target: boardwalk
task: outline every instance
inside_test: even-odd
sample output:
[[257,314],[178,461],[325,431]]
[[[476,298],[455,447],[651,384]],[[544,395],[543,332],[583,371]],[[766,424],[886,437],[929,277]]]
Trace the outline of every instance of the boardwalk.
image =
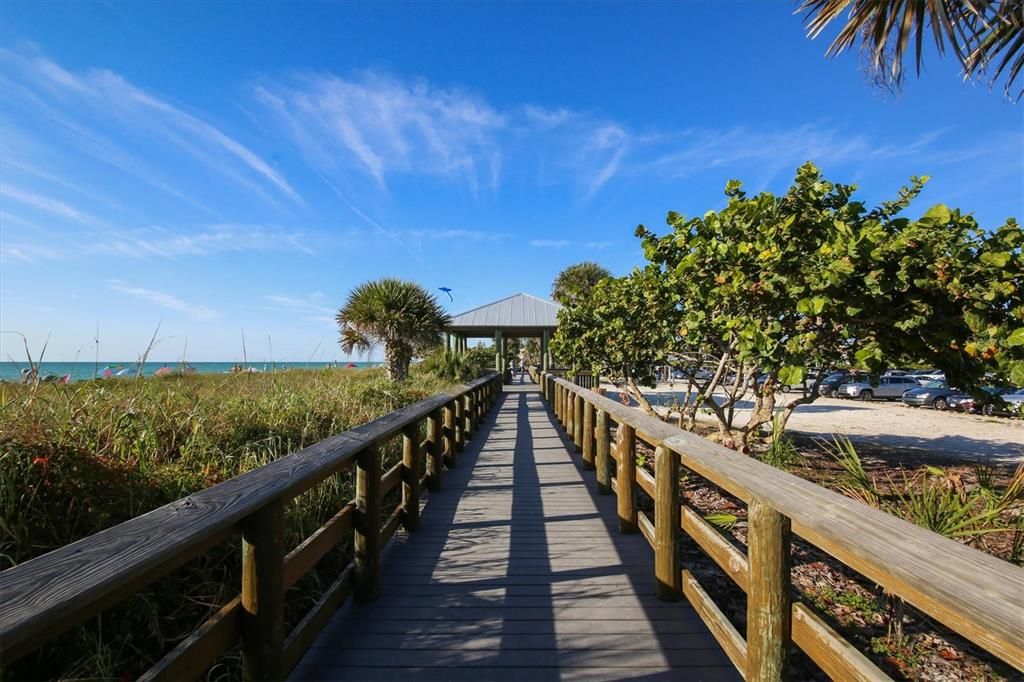
[[592,472],[583,472],[533,385],[511,387],[447,477],[444,491],[427,499],[420,531],[396,538],[383,557],[382,597],[371,605],[346,607],[333,619],[293,673],[295,680],[394,680],[410,674],[422,680],[474,680],[673,679],[738,679],[738,674],[692,609],[684,603],[668,604],[654,599],[652,551],[641,535],[621,535],[617,532],[614,497],[596,495]]

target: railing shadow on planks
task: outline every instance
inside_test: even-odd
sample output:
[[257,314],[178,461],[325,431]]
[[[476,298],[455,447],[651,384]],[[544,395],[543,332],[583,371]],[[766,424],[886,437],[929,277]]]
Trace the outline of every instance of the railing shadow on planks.
[[[421,489],[440,490],[444,465],[450,465],[502,391],[500,377],[493,373],[446,394],[436,395],[111,528],[0,572],[0,660],[5,666],[53,638],[137,592],[240,530],[243,544],[241,594],[218,611],[141,677],[147,680],[195,679],[228,649],[241,640],[243,677],[254,680],[283,680],[350,592],[359,600],[371,601],[378,592],[380,551],[401,524],[412,531],[419,523]],[[284,546],[284,503],[332,476],[355,466],[356,497],[287,555]],[[284,632],[284,596],[324,555],[345,540],[352,531],[355,556],[288,636]],[[378,446],[394,437],[401,437],[403,460],[382,475]],[[386,520],[381,520],[381,498],[401,484],[403,500]],[[426,440],[419,439],[425,421]]]
[[[620,531],[642,532],[655,551],[656,594],[669,602],[686,597],[746,680],[785,680],[787,652],[794,643],[835,680],[886,680],[890,678],[803,603],[793,601],[789,570],[791,532],[1024,673],[1024,570],[1018,567],[689,433],[546,372],[541,380],[541,391],[582,456],[584,467],[596,469],[598,493],[616,494]],[[679,485],[682,466],[748,504],[748,552],[743,553],[693,510],[681,504]],[[738,632],[693,576],[680,565],[680,531],[691,538],[747,595],[746,639]],[[655,448],[655,476],[636,465],[636,443],[638,439]],[[636,508],[637,488],[653,499],[654,520]],[[610,443],[610,426],[617,424],[617,444]]]

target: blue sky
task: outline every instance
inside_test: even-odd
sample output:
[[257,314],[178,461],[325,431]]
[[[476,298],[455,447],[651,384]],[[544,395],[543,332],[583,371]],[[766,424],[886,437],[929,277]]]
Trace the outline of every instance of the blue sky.
[[[826,39],[807,40],[792,3],[371,3],[363,4],[49,3],[6,1],[0,9],[0,327],[25,333],[37,351],[49,334],[51,360],[92,359],[97,325],[101,360],[133,359],[161,324],[154,360],[240,360],[243,328],[250,358],[340,360],[332,314],[355,284],[387,274],[454,289],[453,313],[521,291],[544,296],[561,267],[589,258],[623,274],[643,260],[632,231],[638,223],[660,228],[669,209],[692,215],[721,206],[724,182],[737,177],[751,190],[784,190],[800,162],[814,159],[833,180],[858,184],[866,202],[887,199],[913,174],[933,176],[912,215],[940,201],[972,211],[986,228],[1024,214],[1024,127],[1021,107],[982,86],[962,83],[953,59],[935,60],[896,97],[869,84],[855,55],[825,60]],[[22,357],[19,339],[0,335],[3,359]]]

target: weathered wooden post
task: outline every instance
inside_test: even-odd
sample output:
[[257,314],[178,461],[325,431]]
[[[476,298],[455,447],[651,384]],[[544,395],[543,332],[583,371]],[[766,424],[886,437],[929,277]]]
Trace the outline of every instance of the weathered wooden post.
[[791,644],[790,520],[765,502],[755,497],[748,506],[748,556],[749,566],[747,608],[747,662],[746,679],[758,682],[776,682],[786,678],[787,659]]
[[356,571],[354,592],[356,599],[362,602],[369,602],[377,597],[379,588],[380,535],[381,483],[381,462],[379,453],[374,445],[360,452],[356,461],[356,492],[355,496],[356,508],[354,542]]
[[635,495],[636,473],[636,444],[635,429],[631,425],[620,422],[617,429],[617,465],[616,469],[617,489],[617,507],[619,527],[620,532],[627,534],[634,533],[638,531],[637,509]]
[[679,562],[680,503],[679,496],[679,456],[674,452],[664,446],[656,448],[655,459],[655,556],[656,590],[657,597],[664,601],[678,601],[682,596],[682,586]]
[[595,411],[593,405],[588,401],[584,399],[584,410],[582,434],[582,442],[581,446],[583,463],[585,468],[592,469],[595,467],[594,461],[594,415]]
[[420,505],[420,471],[419,432],[418,423],[413,423],[403,429],[402,506],[402,524],[406,531],[414,531],[419,527]]
[[577,450],[582,450],[583,440],[584,399],[578,391],[574,396],[573,425],[573,439],[576,446]]
[[465,446],[464,418],[463,401],[460,397],[455,399],[455,423],[454,427],[455,439],[455,452],[461,452]]
[[610,472],[610,437],[609,414],[604,410],[598,410],[596,418],[595,448],[596,474],[599,494],[607,494],[611,493]]
[[474,429],[474,422],[473,418],[474,410],[474,399],[471,391],[463,395],[464,407],[463,406],[464,419],[464,439],[468,441],[471,437]]
[[456,464],[458,447],[455,439],[456,429],[456,401],[452,401],[444,406],[444,429],[446,434],[445,461],[449,468],[453,468]]
[[572,408],[573,394],[568,386],[563,386],[563,396],[562,400],[563,406],[563,427],[565,430],[567,435],[571,437],[572,433]]
[[442,488],[443,463],[443,455],[444,447],[442,435],[443,428],[442,423],[442,410],[438,409],[430,413],[427,422],[427,438],[429,445],[429,449],[427,461],[427,476],[426,486],[429,491],[436,492]]
[[284,662],[284,593],[283,584],[284,540],[284,501],[278,500],[267,505],[244,520],[242,524],[242,608],[241,637],[243,664],[243,679],[248,680],[283,680],[286,673]]

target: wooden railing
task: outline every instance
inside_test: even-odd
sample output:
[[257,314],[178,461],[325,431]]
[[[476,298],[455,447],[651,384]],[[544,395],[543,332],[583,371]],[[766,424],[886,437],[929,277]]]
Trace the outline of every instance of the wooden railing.
[[[489,375],[447,394],[437,395],[345,432],[232,479],[21,564],[0,573],[0,660],[6,665],[120,601],[240,531],[243,545],[241,594],[223,607],[141,677],[146,680],[195,679],[229,648],[241,641],[244,678],[255,680],[283,680],[349,593],[359,600],[371,601],[378,593],[380,553],[400,524],[410,531],[419,526],[420,489],[440,490],[445,459],[450,465],[502,390],[499,376]],[[284,510],[286,502],[322,481],[355,466],[355,498],[287,555],[284,543]],[[351,536],[355,556],[289,635],[284,633],[284,592],[300,580],[323,556]],[[402,438],[402,461],[383,475],[378,447],[393,436]],[[400,485],[403,500],[387,519],[381,520],[382,497]],[[425,421],[426,440],[419,439]]]
[[[541,391],[581,453],[585,467],[596,469],[598,491],[617,494],[618,521],[621,532],[642,532],[655,551],[656,592],[662,600],[688,599],[739,671],[748,680],[784,679],[788,651],[794,643],[834,680],[881,680],[890,678],[803,603],[793,601],[789,569],[793,533],[1017,669],[1024,672],[1024,570],[682,430],[557,377],[545,373]],[[678,489],[682,466],[748,504],[747,553],[737,548],[692,509],[681,504]],[[680,534],[688,535],[747,595],[746,637],[740,634],[690,572],[680,565]],[[655,475],[636,465],[636,444],[639,439],[655,449]],[[635,496],[638,488],[653,499],[653,519],[638,510]],[[617,444],[610,443],[610,426],[617,424]]]

